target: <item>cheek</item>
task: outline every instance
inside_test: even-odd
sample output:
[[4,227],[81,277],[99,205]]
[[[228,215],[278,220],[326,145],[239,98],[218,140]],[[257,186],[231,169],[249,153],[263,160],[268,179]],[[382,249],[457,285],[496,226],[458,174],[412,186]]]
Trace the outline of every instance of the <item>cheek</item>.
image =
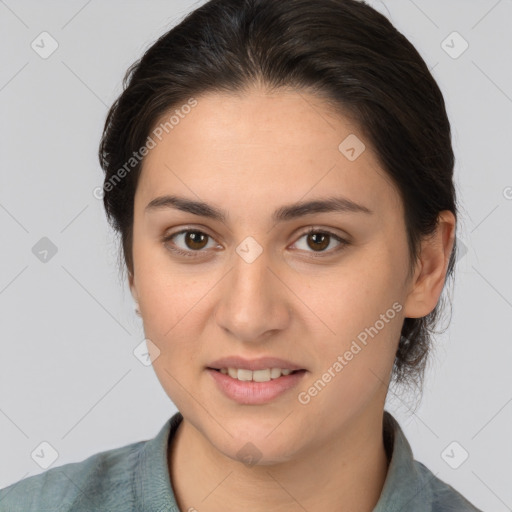
[[212,273],[205,270],[198,270],[198,265],[188,264],[179,265],[172,262],[170,255],[160,242],[155,242],[141,236],[134,245],[134,262],[137,291],[140,303],[144,311],[144,327],[158,340],[166,346],[171,339],[178,343],[185,326],[193,329],[196,324],[190,321],[191,317],[197,316],[197,307],[215,283]]
[[[332,386],[344,394],[347,390],[356,389],[361,390],[373,388],[381,380],[386,381],[393,364],[402,324],[403,299],[400,286],[403,267],[396,250],[385,246],[375,247],[372,251],[362,252],[330,275],[329,279],[322,283],[322,300],[317,296],[311,298],[316,310],[331,330],[324,329],[324,334],[316,340],[317,352],[320,356],[319,374],[323,374],[329,371],[343,377],[331,380],[338,382]],[[325,380],[329,380],[329,375],[325,375]]]
[[326,410],[336,411],[332,426],[336,423],[355,416],[374,400],[384,400],[395,356],[401,324],[401,304],[388,294],[385,287],[378,289],[366,289],[359,285],[352,287],[353,282],[347,281],[346,287],[341,287],[340,296],[344,297],[343,301],[329,301],[333,321],[329,324],[336,334],[324,335],[313,340],[318,359],[313,373],[299,391],[303,393],[298,396],[299,403],[312,408],[319,413]]
[[315,288],[310,285],[302,287],[300,292],[308,304],[330,328],[331,339],[338,340],[341,345],[349,338],[355,337],[366,328],[372,326],[391,308],[392,310],[388,316],[396,317],[396,307],[392,309],[393,303],[402,301],[400,262],[394,261],[392,252],[386,254],[385,249],[373,251],[366,256],[362,252],[352,258],[315,281]]
[[[184,278],[177,275],[166,275],[153,269],[146,277],[140,293],[141,301],[144,306],[144,326],[146,334],[149,338],[153,338],[162,351],[175,352],[192,351],[199,342],[204,319],[201,312],[205,304],[203,300],[214,284],[211,278],[199,279]],[[141,281],[145,277],[141,273]]]
[[172,377],[180,382],[184,381],[187,372],[193,367],[199,371],[198,358],[200,351],[201,333],[205,322],[203,309],[206,303],[204,299],[216,282],[211,274],[194,274],[192,265],[185,271],[170,263],[153,249],[144,251],[139,248],[138,258],[135,262],[135,271],[138,297],[143,313],[144,334],[159,350],[158,356],[153,362],[153,367],[165,389],[179,387]]
[[145,337],[151,340],[158,349],[158,357],[151,362],[156,375],[167,394],[178,408],[186,408],[190,400],[190,394],[186,390],[194,389],[191,383],[197,381],[202,371],[201,344],[205,321],[203,309],[206,303],[203,299],[214,283],[211,278],[200,279],[169,272],[164,269],[160,269],[148,265],[146,269],[139,268],[140,288],[139,296],[144,307],[144,329]]

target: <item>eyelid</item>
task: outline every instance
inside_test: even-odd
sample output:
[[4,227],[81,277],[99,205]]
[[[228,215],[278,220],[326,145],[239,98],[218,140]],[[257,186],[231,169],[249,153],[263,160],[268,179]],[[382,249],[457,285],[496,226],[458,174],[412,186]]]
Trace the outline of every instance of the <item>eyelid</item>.
[[[189,227],[182,228],[175,232],[164,234],[161,241],[165,244],[172,241],[173,238],[182,234],[191,232],[195,232],[200,233],[206,235],[210,239],[216,241],[214,237],[207,232],[204,228]],[[198,257],[202,253],[206,252],[204,249],[195,251],[191,250],[185,250],[178,247],[170,247],[169,250],[178,254],[183,255],[189,257]]]
[[[299,241],[303,237],[312,233],[317,233],[326,234],[335,239],[339,244],[336,248],[325,251],[305,251],[315,257],[325,257],[336,254],[342,250],[347,246],[351,244],[350,238],[342,236],[336,233],[330,228],[325,228],[318,226],[311,226],[303,230],[302,230],[296,235],[296,239],[293,245]],[[164,244],[172,241],[173,238],[181,234],[192,232],[197,232],[205,235],[218,243],[214,237],[208,233],[206,229],[202,227],[198,227],[186,226],[175,232],[163,235],[162,240]],[[187,257],[200,257],[201,253],[208,252],[204,249],[193,251],[195,250],[185,250],[177,247],[173,247],[168,250]]]
[[327,234],[338,242],[338,246],[333,249],[321,251],[304,251],[313,257],[322,257],[326,258],[337,254],[341,251],[347,246],[351,244],[349,237],[344,237],[336,233],[330,228],[325,228],[314,226],[308,228],[304,231],[301,231],[294,243],[295,244],[302,238],[307,235],[314,233]]

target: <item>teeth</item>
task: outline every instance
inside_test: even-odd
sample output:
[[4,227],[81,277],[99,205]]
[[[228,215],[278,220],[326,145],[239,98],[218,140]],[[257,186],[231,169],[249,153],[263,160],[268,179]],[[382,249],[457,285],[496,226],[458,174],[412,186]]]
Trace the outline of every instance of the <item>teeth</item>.
[[270,371],[270,378],[273,379],[277,378],[281,376],[281,369],[277,368],[272,368]]
[[254,373],[250,370],[242,369],[238,369],[237,374],[238,381],[239,380],[244,381],[248,381],[252,380],[253,374]]
[[269,369],[262,369],[264,370],[259,370],[248,373],[252,373],[252,379],[256,382],[266,382],[271,380],[271,370]]
[[225,368],[221,368],[220,372],[225,375],[228,375],[233,378],[242,381],[267,382],[271,380],[279,378],[283,375],[285,376],[290,374],[293,371],[289,369],[272,368],[253,371],[247,369]]

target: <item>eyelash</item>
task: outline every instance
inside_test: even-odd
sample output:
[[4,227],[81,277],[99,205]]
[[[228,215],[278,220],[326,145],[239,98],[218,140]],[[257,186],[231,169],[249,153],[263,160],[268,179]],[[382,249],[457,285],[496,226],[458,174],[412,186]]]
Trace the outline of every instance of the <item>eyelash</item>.
[[[328,230],[315,228],[310,228],[301,234],[297,240],[299,240],[305,236],[312,234],[326,234],[340,243],[340,245],[336,249],[328,251],[305,251],[307,252],[311,252],[313,257],[324,257],[329,256],[342,250],[351,243],[343,238]],[[206,236],[210,239],[214,239],[211,236],[197,229],[183,229],[183,230],[167,235],[162,238],[162,243],[166,244],[179,235],[192,232],[201,234]],[[195,258],[202,257],[199,255],[205,251],[203,250],[190,250],[186,251],[175,247],[168,247],[169,250],[180,256],[191,258]]]

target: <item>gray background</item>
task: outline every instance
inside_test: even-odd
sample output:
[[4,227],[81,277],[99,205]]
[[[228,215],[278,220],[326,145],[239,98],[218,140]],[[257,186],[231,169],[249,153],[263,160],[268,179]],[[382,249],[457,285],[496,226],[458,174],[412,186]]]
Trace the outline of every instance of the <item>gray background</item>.
[[[134,313],[129,287],[118,278],[116,239],[107,224],[101,203],[92,193],[102,182],[102,172],[97,161],[97,147],[107,108],[121,91],[121,79],[127,67],[160,35],[202,1],[54,1],[0,0],[0,107],[1,111],[0,192],[1,265],[0,276],[1,357],[0,362],[0,488],[43,470],[30,455],[46,440],[59,454],[51,467],[81,460],[98,452],[154,436],[175,408],[162,389],[151,367],[143,365],[132,353],[144,338],[141,321]],[[411,444],[415,457],[485,511],[512,511],[512,390],[510,366],[512,351],[512,286],[511,257],[512,179],[510,149],[512,138],[512,93],[511,48],[512,0],[391,0],[370,2],[396,25],[421,52],[444,93],[453,130],[457,187],[461,211],[457,235],[465,247],[457,264],[452,323],[446,332],[438,337],[427,375],[423,402],[414,412],[408,409],[411,401],[391,391],[387,408],[398,418]],[[45,30],[59,43],[56,51],[44,60],[30,45]],[[48,240],[58,252],[35,256]],[[470,45],[460,56],[464,44],[455,31]],[[470,456],[460,465],[464,449]]]

